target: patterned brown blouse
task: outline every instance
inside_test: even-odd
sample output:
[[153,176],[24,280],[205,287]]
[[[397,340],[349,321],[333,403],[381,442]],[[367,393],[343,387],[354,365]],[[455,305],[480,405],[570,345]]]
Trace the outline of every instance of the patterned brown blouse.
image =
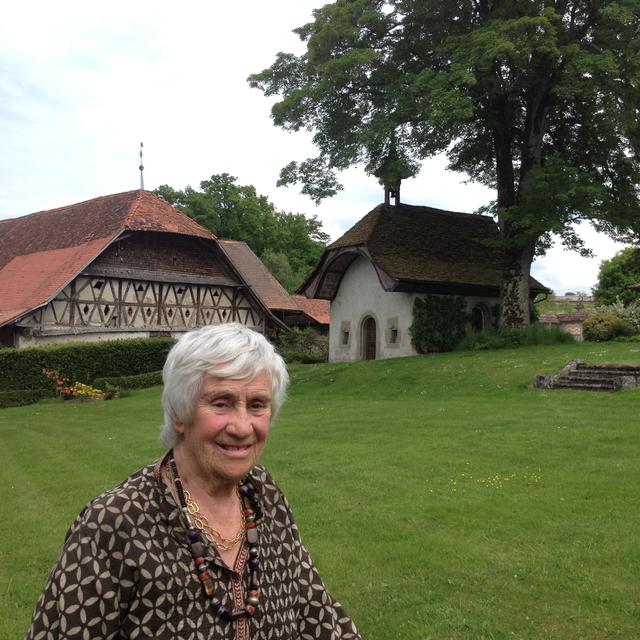
[[[358,640],[360,636],[348,615],[326,590],[302,542],[287,501],[263,467],[254,467],[250,476],[262,516],[258,522],[260,557],[260,604],[253,618],[232,622],[221,621],[215,614],[199,582],[186,538],[186,521],[171,492],[162,480],[159,462],[135,473],[117,487],[92,501],[69,529],[61,555],[38,602],[26,640],[100,640],[104,639],[209,640],[215,639],[254,640]],[[210,570],[217,585],[216,597],[231,610],[241,608],[247,588],[246,548],[241,549],[233,571],[226,567],[212,546],[207,553]]]

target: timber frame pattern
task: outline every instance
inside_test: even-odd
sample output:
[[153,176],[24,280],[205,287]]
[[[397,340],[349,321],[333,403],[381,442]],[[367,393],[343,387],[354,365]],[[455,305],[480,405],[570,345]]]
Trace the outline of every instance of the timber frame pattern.
[[49,304],[25,317],[19,324],[31,328],[32,332],[43,335],[54,335],[58,333],[87,333],[117,331],[149,331],[158,332],[187,330],[205,325],[236,321],[254,328],[262,329],[264,322],[262,315],[244,294],[241,287],[235,287],[205,284],[155,282],[140,280],[80,275],[62,290]]

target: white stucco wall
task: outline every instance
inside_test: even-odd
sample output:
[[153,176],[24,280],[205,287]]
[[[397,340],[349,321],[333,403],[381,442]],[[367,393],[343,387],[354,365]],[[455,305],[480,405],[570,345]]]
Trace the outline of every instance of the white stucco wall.
[[[329,354],[330,362],[363,360],[362,326],[365,319],[370,316],[376,320],[376,359],[413,355],[417,352],[412,347],[408,329],[412,322],[413,294],[384,291],[373,266],[369,260],[360,256],[350,266],[342,279],[338,293],[331,303],[331,314]],[[397,329],[397,340],[395,344],[390,342],[392,328]],[[342,344],[345,329],[349,331],[348,344]]]
[[[376,359],[416,355],[409,333],[409,328],[413,321],[413,307],[415,298],[424,294],[388,292],[383,289],[373,266],[366,257],[358,257],[350,266],[343,277],[337,295],[331,303],[331,319],[329,339],[329,360],[333,362],[344,362],[364,360],[363,323],[367,317],[373,317],[376,322]],[[469,314],[474,306],[481,306],[487,323],[491,322],[491,310],[501,299],[470,295],[467,299],[467,310]],[[392,340],[392,329],[397,330],[395,344]],[[349,335],[346,344],[344,340],[347,330]]]

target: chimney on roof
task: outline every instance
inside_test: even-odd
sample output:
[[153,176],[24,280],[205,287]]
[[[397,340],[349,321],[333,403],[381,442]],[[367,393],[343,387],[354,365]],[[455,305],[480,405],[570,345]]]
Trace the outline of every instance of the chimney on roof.
[[140,146],[140,152],[139,150],[140,162],[139,168],[140,174],[140,191],[144,190],[144,180],[143,173],[144,169],[143,162],[143,144],[141,141]]

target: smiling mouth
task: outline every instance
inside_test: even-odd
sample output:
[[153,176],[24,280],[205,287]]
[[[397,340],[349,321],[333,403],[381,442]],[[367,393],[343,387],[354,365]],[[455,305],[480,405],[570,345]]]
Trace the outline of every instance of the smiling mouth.
[[246,451],[250,449],[252,445],[237,446],[221,444],[218,444],[218,446],[227,451],[238,452]]

